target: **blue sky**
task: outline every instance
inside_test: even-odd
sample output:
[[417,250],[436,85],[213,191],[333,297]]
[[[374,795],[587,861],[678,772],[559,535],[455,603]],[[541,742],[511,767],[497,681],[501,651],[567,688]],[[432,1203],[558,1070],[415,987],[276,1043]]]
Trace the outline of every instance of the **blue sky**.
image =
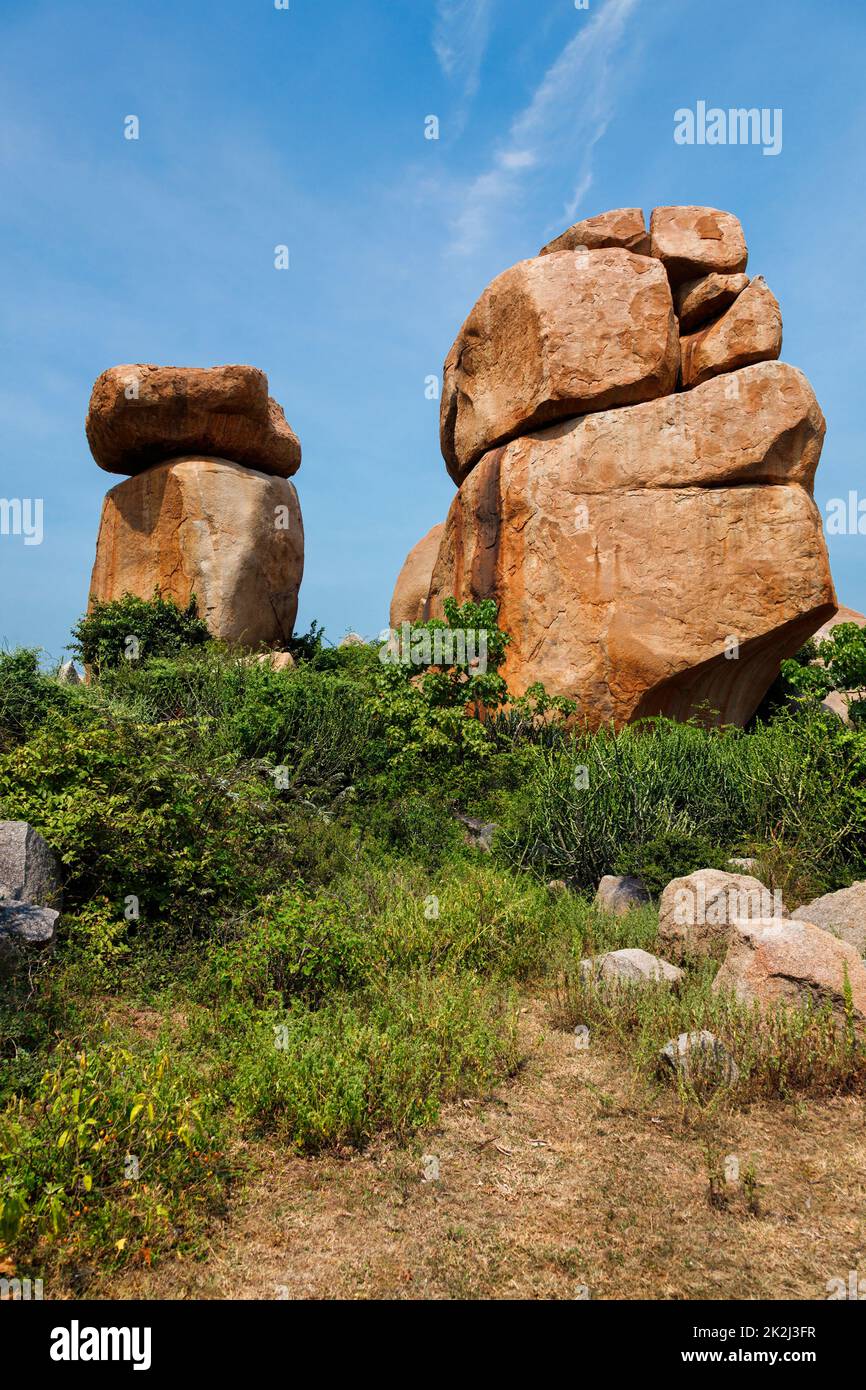
[[[21,536],[0,536],[0,643],[39,645],[59,656],[86,601],[101,499],[114,480],[91,460],[82,427],[93,379],[110,364],[140,361],[189,365],[246,362],[262,367],[305,448],[297,485],[305,517],[307,556],[298,627],[318,618],[335,641],[349,628],[373,634],[385,624],[393,581],[409,547],[447,511],[453,492],[438,450],[438,404],[424,395],[472,304],[488,280],[581,217],[619,206],[697,203],[733,210],[745,224],[752,273],[763,273],[783,305],[784,358],[807,371],[829,422],[816,489],[818,504],[861,487],[866,188],[864,176],[866,9],[861,0],[725,0],[592,0],[585,11],[564,0],[295,0],[285,12],[267,0],[73,0],[51,6],[4,0],[0,12],[0,291],[2,462],[0,497],[44,498],[44,542],[26,547]],[[674,112],[703,99],[711,106],[782,108],[783,148],[775,158],[752,146],[684,146],[674,143]],[[866,611],[863,535],[829,537],[839,600]],[[274,270],[275,245],[290,246],[291,270]],[[123,139],[124,117],[139,116],[140,140]],[[440,140],[423,138],[428,115],[440,120]]]

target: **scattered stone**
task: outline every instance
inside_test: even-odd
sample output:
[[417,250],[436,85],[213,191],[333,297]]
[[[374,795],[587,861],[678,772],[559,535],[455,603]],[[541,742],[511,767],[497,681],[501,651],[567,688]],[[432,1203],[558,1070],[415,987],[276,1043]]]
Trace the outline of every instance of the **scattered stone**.
[[539,256],[566,251],[572,251],[579,247],[591,250],[621,248],[642,255],[649,255],[650,241],[645,222],[643,211],[637,208],[624,208],[610,211],[579,221],[546,245],[539,252]]
[[114,367],[103,373],[94,384],[86,424],[87,437],[95,462],[108,472],[134,475],[179,456],[198,455],[227,460],[269,475],[288,478],[300,468],[301,446],[277,402],[268,396],[268,379],[263,371],[243,364],[202,369],[135,364]]
[[363,646],[367,645],[365,639],[357,633],[351,632],[343,637],[338,645],[342,647]]
[[428,596],[433,569],[435,564],[445,523],[438,523],[412,548],[407,556],[396,582],[390,607],[390,626],[392,630],[399,630],[404,622],[412,624],[423,620],[424,607]]
[[623,916],[635,907],[646,905],[651,901],[650,895],[640,877],[628,875],[605,875],[600,879],[593,905],[601,910],[617,916]]
[[492,852],[494,834],[498,827],[495,822],[486,822],[481,818],[455,813],[455,819],[464,826],[466,843],[486,853]]
[[486,451],[518,435],[573,416],[653,399],[674,391],[679,367],[679,339],[668,280],[658,262],[618,248],[583,256],[553,255],[524,261],[501,274],[484,291],[463,326],[445,363],[440,422],[441,448],[451,477],[460,485]]
[[716,320],[681,339],[683,388],[688,389],[721,374],[737,370],[755,363],[778,359],[782,344],[782,322],[779,304],[762,277],[757,276],[736,299],[730,308]]
[[31,952],[44,950],[53,946],[56,934],[56,924],[60,914],[57,910],[25,902],[0,902],[0,970],[7,970]]
[[295,487],[286,479],[257,472],[225,459],[190,457],[167,461],[113,487],[105,497],[90,588],[91,602],[119,599],[127,592],[148,600],[156,590],[185,608],[195,594],[200,615],[215,638],[249,647],[286,646],[292,638],[304,560],[304,531]]
[[62,904],[62,881],[60,865],[54,852],[39,833],[25,821],[1,821],[0,826],[0,905],[22,902],[27,903],[41,903],[59,908]]
[[586,974],[599,975],[608,982],[623,982],[631,984],[665,983],[676,984],[683,978],[684,972],[666,961],[640,948],[627,948],[606,953],[596,957],[580,960],[580,970]]
[[717,1084],[735,1085],[739,1077],[739,1069],[734,1059],[719,1039],[708,1030],[702,1030],[681,1034],[667,1043],[661,1050],[659,1056],[662,1063],[668,1065],[688,1083],[703,1081],[713,1081]]
[[756,872],[760,867],[760,863],[756,858],[750,857],[733,857],[728,860],[728,866],[736,872],[748,875],[756,876]]
[[662,893],[659,906],[659,942],[665,953],[673,958],[718,956],[727,948],[732,938],[733,925],[738,922],[788,916],[779,895],[773,894],[757,878],[713,869],[702,869],[670,882]]
[[681,334],[688,333],[724,312],[749,285],[749,277],[744,274],[726,275],[713,273],[685,282],[676,289],[674,298]]
[[83,683],[82,678],[72,660],[68,660],[60,665],[57,678],[59,684],[66,685],[79,685]]
[[743,272],[746,268],[748,253],[741,224],[733,214],[708,207],[688,206],[658,207],[652,212],[650,226],[651,254],[662,261],[674,286],[709,273],[733,274]]
[[561,879],[555,879],[548,882],[546,886],[548,891],[555,896],[560,896],[568,892],[568,886],[565,880]]
[[287,651],[270,651],[259,654],[255,658],[256,662],[262,665],[266,665],[276,672],[291,670],[296,667],[296,662],[292,653]]
[[866,955],[866,881],[859,881],[846,888],[826,894],[796,909],[791,915],[792,919],[806,921],[850,944],[861,956]]
[[[523,437],[487,453],[469,474],[452,502],[438,551],[424,616],[442,618],[445,599],[496,601],[500,625],[512,635],[501,672],[516,695],[540,680],[549,692],[577,700],[580,719],[593,728],[659,713],[685,721],[703,704],[718,712],[718,722],[744,724],[754,713],[786,657],[792,656],[834,608],[835,598],[820,516],[810,495],[825,428],[823,416],[803,373],[782,363],[762,363],[665,399],[585,416]],[[730,659],[730,635],[738,640],[737,660]],[[728,382],[736,381],[737,399],[728,398]],[[761,555],[760,577],[756,579],[755,554]]]
[[779,1004],[801,1005],[807,1003],[829,1005],[840,1024],[845,1022],[845,979],[846,973],[853,999],[853,1019],[861,1028],[866,1020],[866,966],[854,946],[812,923],[802,920],[761,919],[734,923],[726,957],[713,983],[713,991],[731,991],[742,1002],[771,1008]]

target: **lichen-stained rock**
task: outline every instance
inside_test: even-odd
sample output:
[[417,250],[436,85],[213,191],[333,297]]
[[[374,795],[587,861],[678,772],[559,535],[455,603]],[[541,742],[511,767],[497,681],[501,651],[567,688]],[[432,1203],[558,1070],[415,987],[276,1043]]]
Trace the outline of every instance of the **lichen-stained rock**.
[[582,247],[593,250],[619,247],[643,255],[649,254],[650,242],[642,210],[638,208],[623,208],[609,211],[583,220],[573,225],[541,249],[539,256]]
[[746,274],[725,275],[714,272],[686,282],[677,288],[674,294],[675,307],[679,321],[681,334],[691,332],[726,310],[751,282]]
[[571,421],[489,451],[461,486],[447,517],[425,613],[439,618],[445,598],[497,600],[500,625],[512,635],[503,672],[514,694],[541,680],[550,692],[573,697],[592,728],[660,713],[684,720],[706,705],[719,722],[743,723],[750,718],[786,658],[831,615],[835,604],[820,516],[810,494],[825,424],[806,378],[783,363],[760,364],[664,400]]
[[390,627],[397,630],[404,621],[414,623],[421,620],[429,591],[431,578],[445,524],[440,522],[435,525],[409,552],[397,579],[390,606]]
[[663,263],[674,286],[709,273],[733,274],[745,271],[748,253],[741,223],[733,214],[709,207],[689,206],[657,207],[651,214],[650,229],[651,254]]
[[660,262],[620,249],[551,254],[521,262],[496,278],[483,293],[461,329],[445,363],[441,412],[441,447],[450,475],[459,485],[486,451],[520,434],[572,416],[653,399],[674,391],[679,368],[679,340],[669,283]]
[[222,458],[277,477],[290,477],[299,469],[302,449],[279,404],[269,396],[266,373],[247,365],[231,365],[204,369],[132,364],[110,368],[98,378],[93,388],[86,423],[87,438],[96,463],[107,472],[132,475],[170,459],[190,455]]
[[62,881],[60,865],[54,852],[39,833],[28,823],[23,821],[0,821],[0,904],[17,901],[43,904],[53,907],[60,907],[62,899]]
[[683,388],[691,388],[723,373],[743,368],[758,362],[774,360],[780,356],[782,341],[782,319],[779,304],[761,276],[754,279],[719,318],[695,332],[681,337]]
[[866,1022],[866,966],[855,947],[813,924],[799,919],[736,922],[724,962],[713,982],[714,991],[731,991],[741,1002],[771,1009],[779,1004],[829,1006],[841,1026],[847,1023],[846,994],[850,991],[852,1020],[861,1030]]
[[116,485],[104,500],[90,591],[91,601],[119,599],[127,592],[150,599],[155,589],[184,607],[195,593],[199,612],[216,638],[251,647],[263,644],[284,648],[292,636],[304,558],[304,533],[297,495],[291,481],[248,469],[225,459],[188,457],[171,460]]

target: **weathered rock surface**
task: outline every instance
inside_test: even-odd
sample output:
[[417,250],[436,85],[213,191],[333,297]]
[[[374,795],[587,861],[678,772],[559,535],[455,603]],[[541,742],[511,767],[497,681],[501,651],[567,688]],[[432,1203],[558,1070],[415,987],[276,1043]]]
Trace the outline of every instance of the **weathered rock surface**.
[[784,906],[759,880],[751,876],[712,869],[703,869],[671,881],[662,892],[659,905],[659,943],[664,952],[676,960],[688,956],[699,958],[721,954],[729,944],[734,923],[739,921],[762,920],[785,914]]
[[598,976],[610,983],[621,983],[642,985],[662,983],[677,984],[683,977],[683,971],[664,960],[640,948],[627,948],[606,953],[596,957],[583,959],[580,963],[580,968],[585,974]]
[[440,425],[442,451],[451,477],[460,484],[487,449],[523,433],[569,417],[660,397],[673,391],[679,367],[679,341],[670,288],[660,263],[617,248],[577,255],[567,252],[524,261],[501,274],[484,291],[463,326],[445,363]]
[[601,910],[617,916],[623,916],[633,908],[647,904],[652,900],[640,877],[628,875],[606,875],[600,880],[594,900],[594,905]]
[[441,618],[444,598],[497,600],[500,624],[512,637],[502,672],[517,695],[539,680],[550,692],[573,697],[592,727],[658,713],[685,720],[707,701],[721,722],[743,723],[753,714],[786,656],[793,655],[836,605],[820,516],[809,494],[824,432],[823,416],[803,375],[785,364],[767,362],[659,401],[587,416],[525,437],[487,453],[462,484],[446,519],[425,614]]
[[793,919],[806,921],[849,943],[861,956],[866,955],[866,881],[860,881],[840,890],[826,894],[796,909],[791,915]]
[[2,821],[0,825],[0,906],[15,902],[39,903],[49,906],[60,906],[62,898],[62,879],[59,861],[53,851],[40,834],[25,821]]
[[196,594],[199,613],[215,637],[245,646],[286,646],[292,635],[304,557],[303,527],[296,491],[289,480],[255,471],[222,458],[186,457],[160,464],[112,488],[104,502],[90,591],[92,601],[117,599],[127,592],[150,599],[155,589],[184,607]]
[[733,214],[712,208],[695,206],[665,206],[652,211],[650,225],[651,254],[662,261],[674,286],[709,273],[733,274],[745,271],[748,254],[742,226]]
[[622,248],[644,256],[650,253],[650,241],[642,209],[626,208],[610,211],[579,221],[546,245],[539,252],[540,256],[583,247],[592,250],[614,248]]
[[54,945],[59,914],[57,910],[26,902],[0,903],[0,972],[10,968],[32,952],[44,950]]
[[854,623],[859,627],[866,627],[866,616],[845,606],[839,606],[836,613],[821,626],[814,635],[814,641],[819,642],[825,640],[831,633],[835,627],[843,623]]
[[58,672],[57,679],[59,684],[68,685],[78,685],[82,684],[82,679],[73,661],[69,660],[61,664]]
[[750,283],[747,274],[724,275],[714,272],[685,282],[675,290],[674,299],[681,334],[690,332],[725,311]]
[[277,402],[268,396],[268,378],[261,370],[245,365],[220,366],[208,369],[132,364],[110,368],[97,379],[92,392],[86,424],[87,437],[95,462],[108,472],[132,475],[184,454],[226,459],[264,473],[286,478],[297,472],[301,461],[301,446]]
[[412,548],[407,556],[396,582],[390,606],[390,625],[392,629],[399,629],[403,622],[415,623],[421,620],[429,591],[431,579],[445,523],[438,523]]
[[784,1004],[798,1005],[809,1002],[821,1006],[828,1004],[841,1023],[845,1021],[845,975],[851,990],[855,1023],[862,1026],[866,1019],[866,966],[855,947],[813,924],[800,920],[772,920],[735,923],[726,958],[713,983],[714,991],[729,990],[743,1003],[757,1003],[763,1008]]
[[760,362],[774,360],[780,356],[782,341],[782,319],[778,302],[761,276],[757,276],[735,300],[731,307],[712,323],[681,339],[682,361],[682,386],[687,389],[698,385],[722,373],[733,371]]
[[659,1053],[660,1060],[682,1076],[685,1081],[692,1083],[699,1081],[721,1084],[733,1084],[739,1079],[739,1069],[734,1059],[719,1039],[708,1030],[704,1029],[682,1034],[667,1043]]

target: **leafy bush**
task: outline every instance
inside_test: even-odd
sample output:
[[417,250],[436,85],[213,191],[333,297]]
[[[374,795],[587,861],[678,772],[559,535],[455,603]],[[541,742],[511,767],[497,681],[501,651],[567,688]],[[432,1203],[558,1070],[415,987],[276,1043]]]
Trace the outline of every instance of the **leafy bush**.
[[68,709],[75,699],[72,689],[61,685],[53,678],[44,674],[39,668],[39,651],[35,649],[19,649],[12,652],[0,651],[0,752],[22,741],[54,713]]
[[650,893],[657,897],[673,879],[682,877],[702,868],[724,869],[728,867],[729,855],[706,836],[673,831],[655,837],[632,848],[628,853],[621,855],[615,866],[615,872],[623,874],[635,874],[641,878]]
[[817,643],[811,640],[794,659],[783,661],[781,669],[782,676],[799,696],[809,701],[818,703],[834,690],[848,695],[848,714],[853,724],[866,724],[866,631],[855,623],[841,623],[833,628],[828,637]]
[[197,603],[194,595],[185,609],[180,609],[171,598],[163,599],[157,590],[151,600],[144,600],[127,593],[122,599],[95,603],[90,611],[74,628],[72,650],[97,673],[118,665],[123,660],[147,660],[151,657],[173,655],[185,647],[199,645],[210,639],[206,624],[197,617]]

